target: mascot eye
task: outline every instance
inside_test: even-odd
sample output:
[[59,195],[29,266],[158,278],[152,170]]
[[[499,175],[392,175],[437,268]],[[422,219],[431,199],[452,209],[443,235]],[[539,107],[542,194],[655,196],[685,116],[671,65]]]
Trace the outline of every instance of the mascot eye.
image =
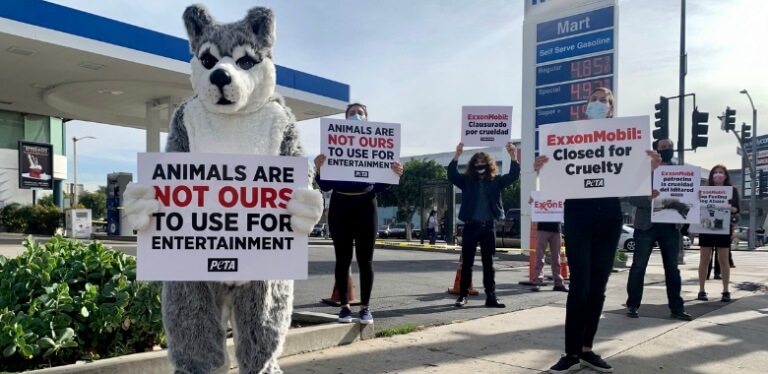
[[216,64],[218,61],[214,56],[207,52],[200,57],[201,64],[205,67],[205,68],[209,70],[213,68]]
[[256,60],[249,56],[246,56],[242,57],[236,61],[237,65],[244,70],[248,70],[257,64],[259,61]]

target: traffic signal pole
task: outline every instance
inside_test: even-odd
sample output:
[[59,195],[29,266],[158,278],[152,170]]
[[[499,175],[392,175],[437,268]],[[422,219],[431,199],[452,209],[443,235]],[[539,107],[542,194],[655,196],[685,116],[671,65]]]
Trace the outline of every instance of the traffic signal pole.
[[687,58],[685,49],[686,43],[686,0],[681,0],[681,30],[680,43],[679,92],[679,112],[678,135],[678,165],[685,165],[684,160],[684,139],[684,112],[685,105],[683,97],[685,97],[685,78],[687,71],[686,62]]

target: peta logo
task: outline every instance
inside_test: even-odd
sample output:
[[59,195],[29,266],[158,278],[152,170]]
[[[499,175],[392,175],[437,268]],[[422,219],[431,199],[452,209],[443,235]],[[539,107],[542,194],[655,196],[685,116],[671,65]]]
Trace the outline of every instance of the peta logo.
[[238,258],[224,259],[208,258],[208,272],[238,272]]
[[354,177],[359,178],[368,178],[369,176],[369,175],[368,171],[361,171],[357,170],[355,171],[354,172]]
[[604,187],[604,178],[599,178],[597,179],[585,179],[584,182],[584,188],[589,188]]

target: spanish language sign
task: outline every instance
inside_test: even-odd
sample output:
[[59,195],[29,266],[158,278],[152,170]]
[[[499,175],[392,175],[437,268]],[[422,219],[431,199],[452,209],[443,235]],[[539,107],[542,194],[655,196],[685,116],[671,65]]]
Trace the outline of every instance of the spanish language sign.
[[53,190],[53,144],[19,141],[19,189]]
[[653,200],[651,222],[691,224],[699,222],[700,212],[699,203],[700,169],[696,167],[684,166],[660,166],[653,172],[653,189],[659,191],[659,196]]
[[322,180],[352,181],[360,181],[393,184],[399,184],[399,178],[390,168],[393,163],[400,160],[400,150],[401,128],[400,124],[321,118],[321,152],[327,156],[326,162],[321,169]]
[[534,222],[564,222],[563,218],[564,204],[564,200],[555,200],[551,199],[547,200],[542,200],[540,197],[539,191],[531,191],[532,207],[532,211],[531,220]]
[[290,224],[291,215],[285,210],[294,190],[307,187],[308,164],[305,158],[226,154],[180,153],[143,153],[138,155],[138,179],[140,184],[155,187],[156,197],[160,204],[160,211],[152,216],[149,227],[138,234],[137,279],[171,281],[233,281],[307,279],[308,275],[308,240],[306,235],[294,234]]
[[702,186],[700,189],[700,218],[699,223],[690,225],[689,231],[701,234],[719,234],[730,235],[730,228],[731,206],[729,200],[732,200],[733,187],[729,186]]
[[646,153],[650,146],[649,116],[643,116],[608,119],[585,120],[539,126],[539,144],[540,154],[548,156],[549,160],[539,171],[541,199],[596,198],[601,197],[646,196],[651,195],[651,159]]
[[513,107],[509,106],[464,106],[462,109],[462,132],[461,137],[463,145],[471,147],[475,146],[490,147],[503,146],[511,139],[512,115]]

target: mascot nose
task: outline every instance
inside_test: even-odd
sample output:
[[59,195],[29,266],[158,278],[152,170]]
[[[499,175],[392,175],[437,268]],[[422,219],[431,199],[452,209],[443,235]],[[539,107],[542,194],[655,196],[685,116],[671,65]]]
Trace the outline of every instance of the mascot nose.
[[231,78],[230,74],[226,71],[222,69],[216,69],[210,76],[210,82],[215,85],[221,88],[231,83]]

